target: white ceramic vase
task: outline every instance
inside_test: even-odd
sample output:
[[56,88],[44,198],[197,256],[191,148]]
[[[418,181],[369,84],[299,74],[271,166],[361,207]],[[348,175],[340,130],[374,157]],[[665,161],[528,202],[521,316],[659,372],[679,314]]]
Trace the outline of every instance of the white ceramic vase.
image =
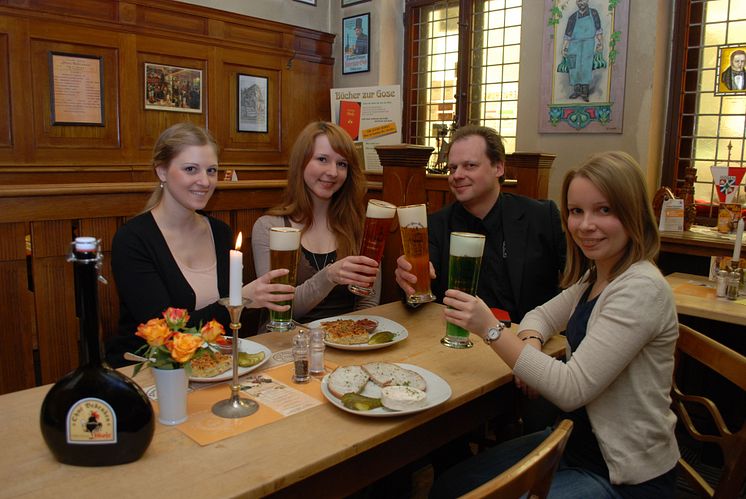
[[188,379],[184,369],[164,369],[152,368],[156,384],[157,399],[159,412],[158,417],[159,422],[165,425],[176,425],[184,422],[187,418],[187,397]]

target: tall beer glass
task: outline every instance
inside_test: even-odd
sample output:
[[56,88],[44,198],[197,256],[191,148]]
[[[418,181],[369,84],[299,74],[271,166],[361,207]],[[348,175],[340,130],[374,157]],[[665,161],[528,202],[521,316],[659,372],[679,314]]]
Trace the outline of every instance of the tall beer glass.
[[[376,261],[380,265],[390,227],[396,212],[396,206],[381,200],[370,200],[367,205],[366,218],[364,227],[364,231],[359,254],[370,258]],[[362,296],[369,296],[374,294],[374,288],[358,286],[350,284],[347,288],[353,293]]]
[[[462,291],[472,295],[476,294],[477,285],[485,241],[485,235],[462,232],[452,232],[450,238],[448,288]],[[448,321],[446,328],[446,336],[440,340],[443,345],[453,348],[469,348],[473,346],[470,340],[468,331]]]
[[[297,269],[299,254],[301,234],[300,229],[287,227],[271,227],[270,232],[270,269],[289,269],[288,274],[272,280],[272,283],[288,284],[294,286],[296,285]],[[283,305],[290,305],[290,309],[284,312],[270,311],[270,320],[267,326],[267,331],[287,331],[293,328],[292,313],[292,300],[277,303]]]
[[412,304],[429,302],[435,300],[435,296],[431,292],[429,261],[429,250],[426,207],[424,204],[397,207],[404,254],[407,260],[412,266],[411,272],[416,276],[417,281],[414,285],[415,293],[407,297],[407,301]]

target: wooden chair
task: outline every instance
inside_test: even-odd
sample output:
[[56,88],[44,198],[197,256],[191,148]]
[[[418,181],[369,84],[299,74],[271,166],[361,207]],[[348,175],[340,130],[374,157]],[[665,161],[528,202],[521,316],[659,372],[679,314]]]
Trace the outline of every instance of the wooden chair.
[[[688,463],[682,457],[679,461],[679,467],[695,490],[704,497],[723,499],[737,497],[746,480],[746,424],[738,432],[732,433],[727,427],[716,405],[710,399],[700,396],[682,394],[675,374],[672,391],[673,406],[682,424],[694,439],[703,442],[710,442],[718,444],[722,450],[724,463],[719,482],[714,488]],[[710,338],[684,325],[679,325],[679,336],[676,349],[676,368],[678,373],[681,366],[682,355],[688,356],[703,364],[732,382],[742,391],[746,391],[746,357],[722,345]],[[689,410],[702,405],[710,415],[719,435],[703,434],[695,425]]]
[[510,468],[491,480],[464,495],[461,499],[494,498],[518,498],[528,492],[530,498],[538,497],[540,499],[547,498],[552,479],[572,430],[573,422],[565,418],[557,427],[537,448]]

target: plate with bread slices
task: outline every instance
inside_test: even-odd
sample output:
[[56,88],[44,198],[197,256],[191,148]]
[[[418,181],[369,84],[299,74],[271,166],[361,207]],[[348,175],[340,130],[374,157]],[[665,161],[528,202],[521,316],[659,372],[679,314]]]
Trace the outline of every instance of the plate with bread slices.
[[[232,355],[225,354],[220,352],[205,352],[198,357],[193,358],[191,362],[191,374],[188,380],[196,382],[215,382],[229,380],[233,377],[232,364]],[[266,362],[272,354],[271,350],[265,346],[250,340],[239,338],[239,359],[238,375],[242,376],[256,369]]]
[[322,379],[321,390],[325,397],[334,405],[347,412],[370,417],[392,417],[410,414],[426,410],[447,401],[452,393],[450,386],[444,379],[426,369],[410,364],[382,362],[371,362],[366,364],[342,366],[338,367]]
[[404,340],[408,337],[408,331],[404,326],[392,320],[380,316],[344,315],[317,320],[308,324],[308,328],[319,328],[325,331],[324,341],[327,346],[344,350],[373,350],[387,347]]

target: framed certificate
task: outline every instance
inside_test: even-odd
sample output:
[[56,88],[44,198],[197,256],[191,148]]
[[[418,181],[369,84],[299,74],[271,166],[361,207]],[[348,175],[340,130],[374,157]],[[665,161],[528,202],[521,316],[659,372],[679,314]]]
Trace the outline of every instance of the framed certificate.
[[51,119],[52,125],[79,125],[104,126],[103,91],[103,58],[98,56],[71,54],[55,52],[50,52],[49,59]]

